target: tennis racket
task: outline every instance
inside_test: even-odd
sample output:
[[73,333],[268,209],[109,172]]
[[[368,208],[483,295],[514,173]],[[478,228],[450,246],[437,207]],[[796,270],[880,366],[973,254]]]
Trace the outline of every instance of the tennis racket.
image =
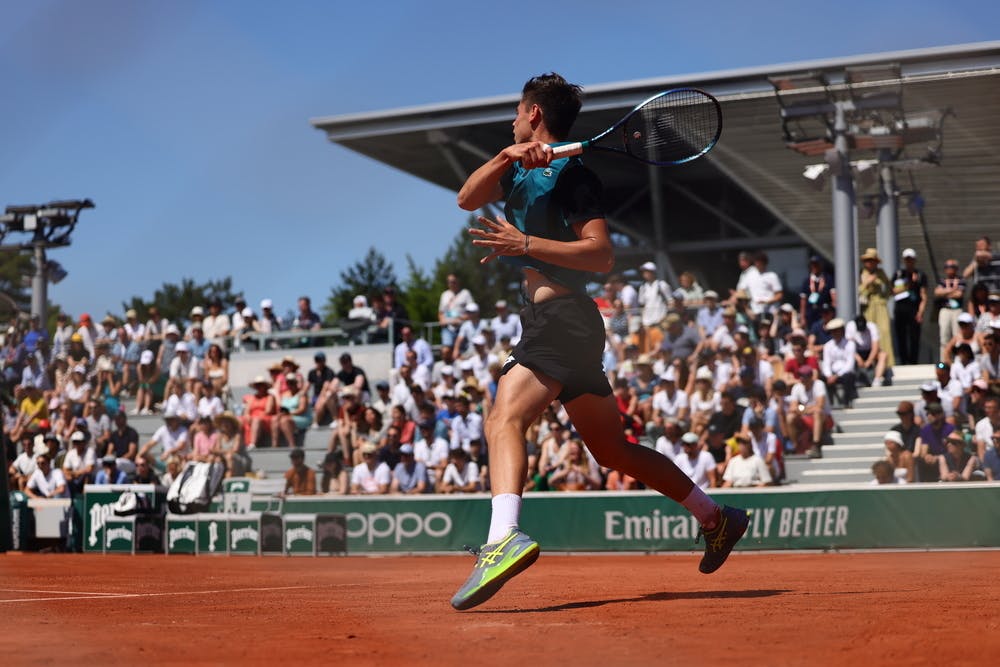
[[648,164],[660,166],[677,165],[692,161],[708,153],[718,141],[722,130],[722,116],[720,103],[711,95],[695,88],[678,88],[654,95],[638,105],[616,124],[589,140],[552,147],[554,158],[573,156],[594,149],[611,151],[624,154]]

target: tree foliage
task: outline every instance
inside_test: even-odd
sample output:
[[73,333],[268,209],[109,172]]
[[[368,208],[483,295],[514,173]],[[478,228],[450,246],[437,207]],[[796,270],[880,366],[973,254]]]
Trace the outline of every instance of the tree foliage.
[[364,258],[340,273],[340,285],[331,288],[331,293],[323,307],[321,314],[325,322],[332,323],[347,316],[356,295],[364,295],[370,304],[374,295],[379,294],[388,286],[394,286],[398,284],[393,265],[373,246],[368,249]]
[[[468,232],[463,227],[441,259],[436,261],[433,276],[433,287],[437,296],[447,288],[446,280],[448,275],[453,273],[458,277],[462,286],[468,289],[477,303],[481,306],[484,316],[492,316],[493,306],[497,300],[504,299],[514,305],[518,302],[520,291],[521,271],[517,268],[494,259],[483,265],[480,260],[488,253],[481,248],[472,245]],[[433,319],[437,318],[437,302],[435,298]],[[474,216],[469,218],[469,225],[475,224]]]
[[30,254],[16,249],[2,249],[0,253],[0,302],[0,321],[7,322],[15,314],[15,310],[23,314],[29,313],[31,308],[31,293],[28,281],[33,274],[33,262]]
[[[155,292],[151,300],[146,300],[138,296],[133,296],[130,301],[123,303],[123,311],[133,307],[142,319],[150,306],[156,306],[161,316],[175,322],[188,320],[192,307],[199,306],[205,307],[210,301],[217,299],[221,301],[224,310],[230,309],[237,298],[243,296],[242,292],[233,292],[231,276],[199,284],[190,278],[183,278],[179,284],[165,283]],[[111,313],[118,317],[122,315]]]

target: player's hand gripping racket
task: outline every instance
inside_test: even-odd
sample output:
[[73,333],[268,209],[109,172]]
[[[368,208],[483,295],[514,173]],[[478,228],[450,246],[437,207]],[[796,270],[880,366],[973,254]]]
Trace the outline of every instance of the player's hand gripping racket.
[[715,146],[721,134],[722,126],[721,106],[714,97],[703,91],[692,88],[679,88],[657,94],[641,103],[613,126],[589,140],[557,146],[553,146],[553,159],[575,155],[592,149],[606,150],[622,153],[646,163],[661,166],[682,164],[703,156]]

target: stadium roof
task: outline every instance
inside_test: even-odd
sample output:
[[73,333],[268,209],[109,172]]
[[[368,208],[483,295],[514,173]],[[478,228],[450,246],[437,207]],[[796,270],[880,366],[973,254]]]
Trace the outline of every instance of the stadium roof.
[[[917,248],[920,264],[929,270],[929,255],[941,266],[945,257],[971,258],[974,238],[997,229],[996,216],[1000,206],[1000,62],[1000,41],[813,61],[586,86],[584,106],[574,128],[574,137],[586,138],[607,127],[648,96],[665,89],[688,86],[699,87],[715,95],[723,104],[724,130],[718,146],[706,158],[681,167],[653,169],[624,157],[595,153],[586,159],[604,180],[610,221],[626,265],[636,264],[664,247],[677,269],[705,268],[707,258],[738,249],[807,246],[832,259],[831,193],[802,177],[805,166],[824,162],[822,141],[810,157],[806,141],[798,152],[787,147],[774,81],[823,77],[825,87],[782,92],[783,105],[821,93],[839,99],[894,87],[901,95],[904,115],[951,110],[942,122],[940,137],[933,132],[895,154],[897,190],[901,192],[899,211],[899,248]],[[520,92],[490,98],[313,119],[312,124],[336,143],[445,188],[457,190],[468,174],[511,140],[511,123]],[[858,247],[875,246],[875,218],[865,215],[878,190],[877,180],[858,179]],[[873,159],[877,154],[859,143],[851,153],[851,160]],[[849,85],[859,79],[848,70],[867,72],[866,88]],[[936,150],[941,158],[937,164],[924,160]],[[917,212],[922,199],[926,236]],[[864,128],[866,118],[855,119]]]

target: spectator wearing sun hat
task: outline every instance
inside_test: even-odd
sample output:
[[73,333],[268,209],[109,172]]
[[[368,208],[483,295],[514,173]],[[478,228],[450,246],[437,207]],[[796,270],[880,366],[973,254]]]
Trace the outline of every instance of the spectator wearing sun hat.
[[243,405],[244,409],[240,419],[243,427],[244,440],[248,448],[252,449],[263,444],[265,436],[270,433],[272,420],[278,413],[277,400],[274,394],[270,391],[272,384],[264,375],[257,375],[249,385],[255,391],[243,397]]
[[892,283],[880,266],[881,260],[875,248],[868,248],[860,257],[862,268],[859,275],[858,292],[858,301],[861,311],[868,321],[874,322],[878,328],[880,341],[886,353],[886,365],[889,369],[895,366],[896,360],[892,339],[893,335],[887,302],[892,292]]
[[379,462],[376,456],[377,448],[372,442],[365,442],[360,446],[361,463],[354,466],[351,476],[351,494],[376,495],[387,494],[392,480],[392,471],[385,462]]

